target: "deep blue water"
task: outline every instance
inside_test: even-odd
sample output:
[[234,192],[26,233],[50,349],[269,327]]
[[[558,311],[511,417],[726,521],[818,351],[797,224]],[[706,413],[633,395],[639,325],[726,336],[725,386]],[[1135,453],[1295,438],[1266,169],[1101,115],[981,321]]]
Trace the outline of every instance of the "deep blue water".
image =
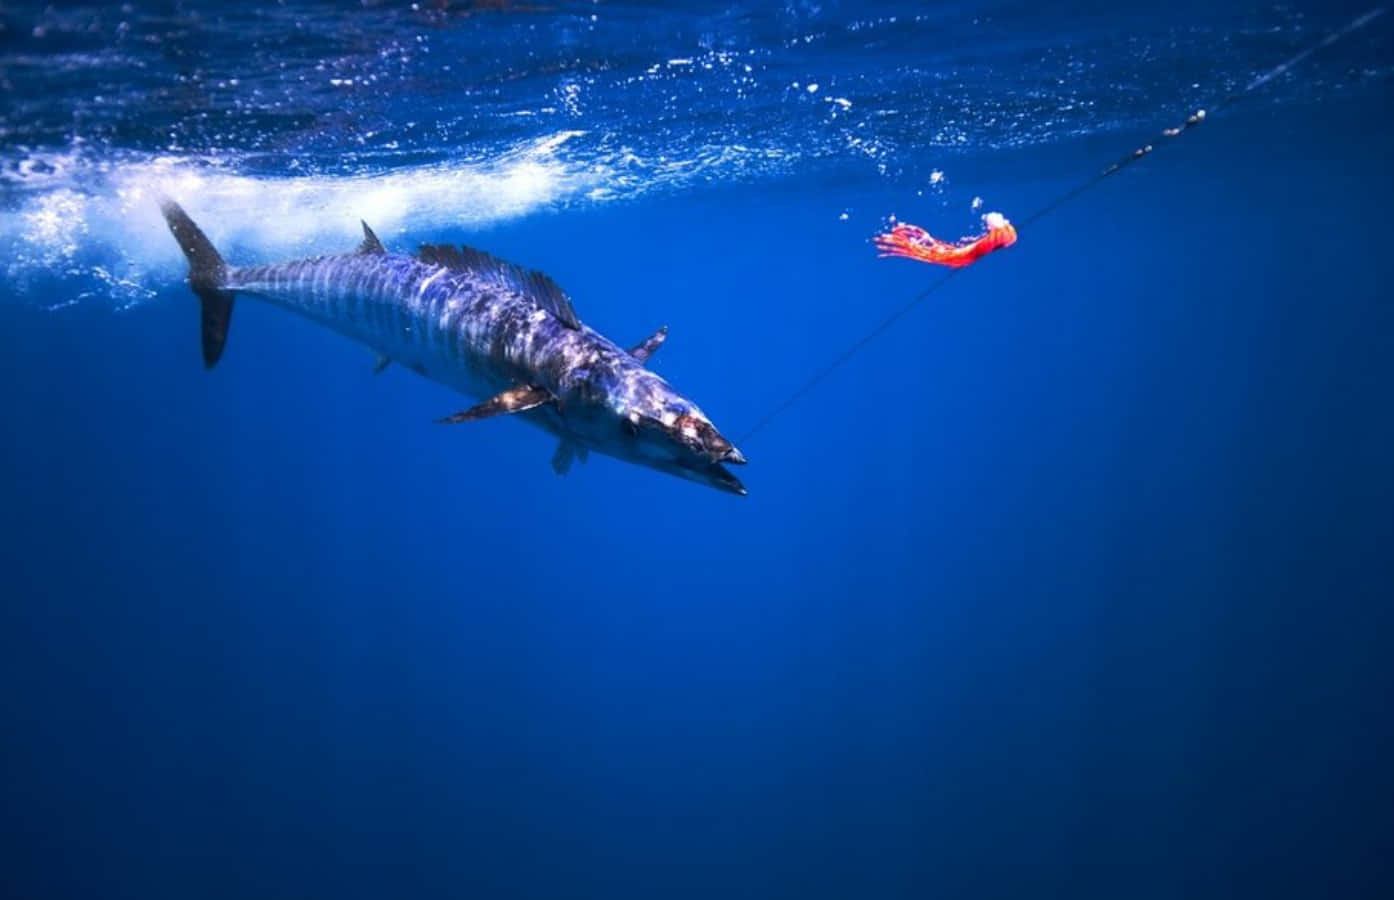
[[469,402],[404,370],[373,376],[371,352],[272,307],[241,301],[221,365],[201,371],[196,306],[150,196],[175,193],[234,262],[268,261],[351,246],[361,216],[393,247],[457,240],[545,270],[569,291],[582,318],[623,344],[671,326],[654,366],[737,437],[940,272],[875,255],[867,240],[892,213],[952,237],[974,230],[973,198],[1021,220],[1197,106],[1215,102],[1363,11],[1338,4],[857,4],[539,3],[533,12],[398,4],[147,4],[97,10],[24,4],[0,10],[0,232],[8,273],[0,301],[3,747],[0,882],[7,897],[975,897],[1384,896],[1394,869],[1394,309],[1386,211],[1394,205],[1394,14],[1363,28],[1027,229],[1016,246],[970,268],[745,442],[744,499],[597,457],[560,479],[548,469],[553,440],[514,421],[434,425]]

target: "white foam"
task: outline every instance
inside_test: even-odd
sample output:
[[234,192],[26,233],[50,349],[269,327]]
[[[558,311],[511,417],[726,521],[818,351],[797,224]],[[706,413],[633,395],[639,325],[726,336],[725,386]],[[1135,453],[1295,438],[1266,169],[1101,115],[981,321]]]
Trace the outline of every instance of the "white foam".
[[560,132],[506,153],[494,161],[398,169],[384,174],[271,177],[238,173],[226,162],[170,156],[92,161],[80,147],[16,167],[7,179],[19,203],[0,213],[0,241],[8,251],[10,274],[23,277],[41,270],[135,285],[182,271],[184,263],[158,212],[158,197],[168,195],[183,205],[231,261],[273,260],[310,253],[343,251],[361,239],[360,219],[368,222],[386,243],[410,230],[415,235],[453,227],[478,227],[523,216],[595,190],[606,177],[602,169],[570,166],[556,152],[577,132]]

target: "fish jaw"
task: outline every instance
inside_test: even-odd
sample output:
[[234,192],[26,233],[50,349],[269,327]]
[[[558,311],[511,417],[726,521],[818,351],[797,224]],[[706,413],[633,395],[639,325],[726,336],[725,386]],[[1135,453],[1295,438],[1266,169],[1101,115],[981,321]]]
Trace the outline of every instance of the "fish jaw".
[[723,465],[719,463],[709,463],[702,467],[689,468],[683,467],[671,473],[692,481],[720,490],[742,496],[746,496],[748,492],[741,481]]
[[636,451],[632,441],[599,443],[588,439],[584,445],[595,452],[722,491],[742,496],[747,494],[746,486],[721,462],[714,462],[692,454],[664,457],[644,454]]
[[737,495],[746,495],[744,484],[726,466],[746,464],[746,457],[712,425],[703,412],[653,372],[631,363],[619,371],[601,372],[594,368],[584,374],[584,388],[573,381],[574,389],[566,393],[560,403],[528,413],[562,440],[594,452]]

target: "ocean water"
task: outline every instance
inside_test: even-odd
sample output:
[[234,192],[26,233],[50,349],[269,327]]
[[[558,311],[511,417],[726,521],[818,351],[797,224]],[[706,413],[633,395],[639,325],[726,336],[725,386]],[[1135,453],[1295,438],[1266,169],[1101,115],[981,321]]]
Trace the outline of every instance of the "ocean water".
[[[736,897],[769,898],[1387,896],[1394,860],[1394,265],[1385,218],[1394,201],[1394,14],[1373,21],[1236,100],[1195,129],[1021,230],[1020,242],[956,276],[762,426],[758,424],[944,270],[877,256],[869,241],[893,216],[957,238],[990,209],[1022,221],[1197,108],[1216,104],[1366,10],[1350,3],[589,3],[137,3],[0,6],[0,361],[3,379],[0,887],[6,897]],[[240,301],[222,363],[205,373],[184,264],[151,199],[162,190],[180,199],[232,263],[272,261],[351,247],[365,218],[390,248],[462,242],[550,273],[588,323],[625,345],[670,325],[653,367],[699,403],[750,459],[738,498],[599,456],[558,479],[549,436],[506,418],[445,428],[433,421],[472,402],[397,367],[374,376],[372,352],[278,309]]]

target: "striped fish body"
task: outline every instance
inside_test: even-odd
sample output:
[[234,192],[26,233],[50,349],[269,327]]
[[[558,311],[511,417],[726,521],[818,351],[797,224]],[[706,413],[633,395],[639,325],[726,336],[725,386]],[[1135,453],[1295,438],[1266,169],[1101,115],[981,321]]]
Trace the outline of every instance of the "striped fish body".
[[280,264],[229,269],[223,284],[226,289],[254,295],[309,318],[374,349],[380,355],[469,395],[487,397],[517,383],[537,384],[560,398],[576,393],[578,366],[586,366],[585,376],[618,384],[643,367],[622,349],[589,327],[570,328],[523,290],[486,272],[462,271],[397,254],[359,253],[319,257]]
[[567,296],[548,278],[468,248],[425,245],[416,257],[388,253],[365,224],[365,240],[356,252],[268,265],[229,267],[205,235],[178,205],[167,199],[161,207],[171,231],[190,262],[189,284],[200,299],[204,363],[211,368],[223,355],[235,296],[252,295],[302,315],[376,350],[378,354],[466,394],[489,399],[442,421],[461,422],[515,413],[561,438],[551,465],[560,474],[592,450],[727,491],[744,494],[744,488],[722,463],[745,463],[744,457],[717,431],[703,412],[643,364],[664,340],[664,328],[628,352],[578,320]]

